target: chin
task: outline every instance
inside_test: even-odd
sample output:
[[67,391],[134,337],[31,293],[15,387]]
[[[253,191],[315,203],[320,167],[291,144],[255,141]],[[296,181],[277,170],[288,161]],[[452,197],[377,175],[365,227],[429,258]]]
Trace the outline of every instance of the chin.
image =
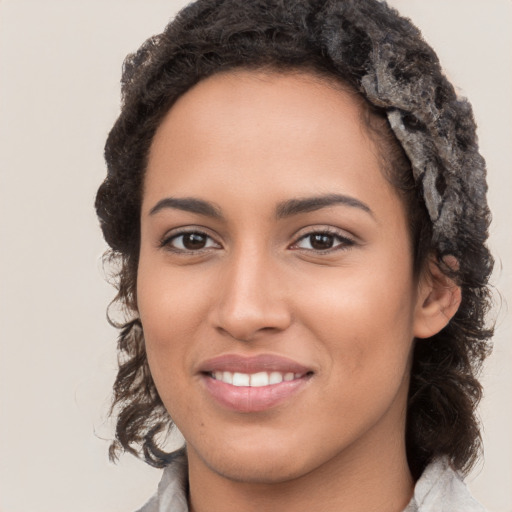
[[[288,481],[299,477],[314,469],[315,464],[304,450],[297,446],[291,446],[283,441],[279,442],[275,439],[269,444],[267,439],[255,439],[242,441],[238,443],[218,444],[219,450],[203,450],[200,456],[209,468],[216,473],[233,481],[257,484],[270,484]],[[307,467],[308,460],[313,463],[311,467]]]
[[300,463],[293,454],[285,458],[277,457],[273,454],[258,453],[258,455],[249,459],[238,454],[230,456],[225,455],[216,460],[209,461],[210,468],[218,474],[233,481],[254,484],[274,484],[289,481],[300,477],[309,472],[306,468],[300,467]]

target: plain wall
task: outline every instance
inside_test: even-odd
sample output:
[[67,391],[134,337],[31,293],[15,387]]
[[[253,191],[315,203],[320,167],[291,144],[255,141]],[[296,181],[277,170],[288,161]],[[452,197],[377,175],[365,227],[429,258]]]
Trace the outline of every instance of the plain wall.
[[[115,512],[135,510],[154,492],[161,473],[126,454],[117,466],[108,462],[107,451],[113,428],[106,417],[116,366],[116,332],[105,321],[105,308],[115,292],[104,280],[100,258],[105,248],[93,208],[95,191],[106,173],[102,155],[105,138],[118,113],[121,64],[125,55],[139,46],[147,36],[160,32],[184,0],[0,0],[0,512]],[[493,281],[505,300],[512,304],[511,186],[512,106],[512,4],[511,0],[394,0],[389,2],[415,21],[439,55],[449,77],[472,102],[479,126],[481,149],[488,162],[490,191],[489,198],[494,215],[490,244],[498,260]],[[485,459],[467,479],[474,494],[493,512],[512,512],[512,388],[511,319],[504,304],[499,315],[494,352],[484,371],[485,398],[479,411],[484,425]]]

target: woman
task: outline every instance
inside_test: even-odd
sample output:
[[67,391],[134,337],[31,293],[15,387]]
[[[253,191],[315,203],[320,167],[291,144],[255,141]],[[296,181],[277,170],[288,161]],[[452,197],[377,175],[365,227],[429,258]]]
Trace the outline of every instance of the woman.
[[[459,477],[471,467],[479,454],[479,431],[474,412],[482,390],[475,375],[489,350],[491,331],[484,326],[492,259],[485,245],[489,221],[484,162],[478,152],[471,107],[458,97],[442,73],[436,57],[410,22],[379,1],[264,1],[252,2],[201,0],[185,8],[161,35],[150,39],[126,61],[123,79],[123,108],[106,144],[108,175],[98,192],[96,205],[105,238],[120,262],[118,299],[129,315],[119,337],[120,365],[113,404],[119,409],[113,456],[122,449],[142,456],[149,464],[166,468],[157,495],[141,510],[204,511],[224,510],[480,511]],[[166,454],[160,439],[175,424],[186,439],[186,449]]]

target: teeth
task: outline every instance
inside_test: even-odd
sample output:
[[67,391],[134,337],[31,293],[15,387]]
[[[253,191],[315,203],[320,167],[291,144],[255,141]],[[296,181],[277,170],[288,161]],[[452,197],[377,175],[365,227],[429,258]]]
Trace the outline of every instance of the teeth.
[[271,372],[269,378],[269,383],[272,384],[277,384],[283,381],[283,374],[282,374],[279,372]]
[[261,373],[252,374],[250,378],[250,385],[251,387],[255,387],[268,386],[269,384],[269,376],[267,372],[259,372]]
[[260,372],[253,374],[248,374],[236,372],[233,373],[228,371],[217,371],[212,373],[212,377],[219,381],[239,387],[261,387],[294,380],[302,377],[302,374],[295,374],[291,372],[283,373],[275,371],[273,372]]
[[236,372],[234,373],[233,374],[233,380],[232,384],[235,386],[249,386],[250,384],[250,375]]

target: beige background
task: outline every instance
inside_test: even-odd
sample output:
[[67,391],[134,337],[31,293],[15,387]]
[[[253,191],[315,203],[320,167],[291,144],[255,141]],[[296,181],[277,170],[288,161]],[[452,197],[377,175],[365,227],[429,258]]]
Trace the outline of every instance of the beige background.
[[[105,308],[114,291],[103,280],[100,258],[104,248],[93,209],[94,193],[105,172],[102,156],[103,142],[118,112],[121,62],[126,53],[135,50],[146,37],[160,31],[184,0],[0,0],[0,512],[111,512],[136,510],[155,489],[160,473],[126,455],[117,466],[108,462],[107,449],[112,430],[106,418],[111,384],[115,374],[115,331],[105,322]],[[481,148],[488,161],[491,205],[494,212],[491,245],[497,258],[494,282],[505,300],[512,304],[511,186],[512,106],[512,1],[504,0],[394,0],[389,2],[414,20],[437,51],[452,81],[472,100],[480,129]],[[493,512],[512,512],[512,390],[511,321],[505,304],[499,313],[495,350],[485,370],[486,396],[480,410],[484,425],[486,460],[468,478],[473,493]]]

